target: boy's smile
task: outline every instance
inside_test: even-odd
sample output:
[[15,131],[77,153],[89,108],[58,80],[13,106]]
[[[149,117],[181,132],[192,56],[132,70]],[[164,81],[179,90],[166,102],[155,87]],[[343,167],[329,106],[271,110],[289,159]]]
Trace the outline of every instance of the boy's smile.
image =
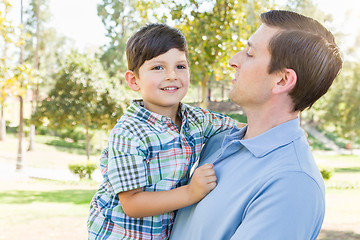
[[134,87],[129,86],[136,91],[140,91],[142,97],[146,108],[152,112],[173,118],[176,115],[178,108],[180,102],[186,94],[188,90],[190,78],[190,72],[187,59],[185,52],[179,50],[174,47],[165,53],[144,62],[142,66],[140,67],[138,76],[134,75]]

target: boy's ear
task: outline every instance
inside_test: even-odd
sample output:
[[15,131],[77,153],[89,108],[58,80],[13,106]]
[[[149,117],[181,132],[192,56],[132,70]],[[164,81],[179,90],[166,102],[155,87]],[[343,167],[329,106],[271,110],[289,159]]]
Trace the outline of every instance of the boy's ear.
[[125,79],[129,87],[134,91],[139,91],[140,89],[140,88],[137,83],[137,78],[134,72],[130,70],[128,70],[125,74]]
[[279,73],[279,77],[277,81],[276,81],[272,91],[276,94],[283,93],[289,93],[295,87],[297,80],[297,76],[296,72],[292,69],[287,68],[285,69]]

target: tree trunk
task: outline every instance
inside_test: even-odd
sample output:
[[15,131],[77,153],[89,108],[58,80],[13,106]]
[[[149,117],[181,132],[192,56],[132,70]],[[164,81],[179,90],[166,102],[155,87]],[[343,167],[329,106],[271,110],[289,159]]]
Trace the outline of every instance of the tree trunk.
[[[5,141],[6,137],[6,125],[4,113],[4,103],[6,96],[7,95],[5,95],[1,102],[1,111],[0,128],[0,141]],[[3,64],[4,69],[6,69],[7,63],[6,64],[7,54],[7,48],[8,42],[6,41],[4,41],[3,60],[2,58]],[[6,15],[6,12],[5,13]]]
[[23,112],[24,105],[23,99],[20,95],[19,99],[20,105],[20,118],[18,132],[19,143],[18,148],[18,152],[16,165],[16,169],[17,171],[21,171],[24,167],[24,117]]
[[35,127],[32,123],[30,126],[29,137],[29,145],[27,151],[32,151],[34,150],[34,146],[35,132]]
[[[19,142],[18,149],[18,153],[16,165],[16,169],[17,171],[21,171],[23,169],[24,165],[24,113],[23,109],[24,107],[23,97],[19,95],[20,109],[20,116],[18,132],[18,138]],[[23,56],[24,47],[25,46],[21,45],[20,50],[20,58],[19,63],[22,64],[24,63]],[[23,0],[21,0],[21,24],[23,24]],[[23,31],[23,29],[21,33],[22,35]]]
[[91,147],[90,142],[91,138],[89,133],[89,129],[90,128],[86,127],[86,148],[87,160],[90,160],[90,155]]
[[201,83],[201,98],[200,107],[202,108],[206,108],[206,110],[209,106],[209,97],[208,99],[209,90],[208,88],[210,76],[209,74],[205,74],[205,75]]
[[222,101],[225,101],[225,85],[226,84],[222,83],[221,88],[221,97]]
[[[39,37],[40,26],[39,21],[40,23],[39,16],[39,5],[38,1],[35,2],[36,6],[35,12],[36,16],[36,22],[37,20],[36,27],[36,40],[35,59],[35,69],[40,70],[39,50],[40,35]],[[28,151],[32,151],[34,150],[35,140],[35,127],[32,123],[30,126],[29,139],[29,144]],[[39,98],[39,81],[37,81],[36,88],[37,89],[33,92],[32,105],[32,113],[33,115],[36,110]]]
[[1,108],[0,125],[0,141],[5,141],[6,139],[6,125],[4,113],[4,102],[1,102]]
[[[29,136],[29,143],[27,151],[33,151],[34,149],[34,145],[35,131],[35,127],[32,123],[30,126],[30,130],[28,134]],[[31,104],[31,113],[33,114],[35,111],[35,106],[34,91],[32,91],[33,94]]]

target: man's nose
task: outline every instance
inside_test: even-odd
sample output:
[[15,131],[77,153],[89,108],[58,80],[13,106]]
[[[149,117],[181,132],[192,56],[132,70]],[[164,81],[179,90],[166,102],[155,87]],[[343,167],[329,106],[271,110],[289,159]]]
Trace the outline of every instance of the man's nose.
[[240,66],[240,52],[236,53],[234,56],[233,55],[229,61],[229,66],[235,68],[239,68]]

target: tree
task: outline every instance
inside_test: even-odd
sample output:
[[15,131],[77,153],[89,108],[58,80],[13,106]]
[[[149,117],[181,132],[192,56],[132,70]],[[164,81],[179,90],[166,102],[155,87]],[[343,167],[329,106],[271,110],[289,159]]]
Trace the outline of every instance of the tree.
[[[40,37],[44,27],[45,23],[48,22],[50,16],[49,11],[48,4],[48,0],[31,0],[28,7],[26,11],[27,18],[26,25],[26,31],[29,36],[31,36],[27,41],[26,47],[30,54],[27,60],[33,62],[34,67],[39,74],[40,66],[40,45],[47,45],[43,43],[45,39]],[[32,98],[32,113],[34,113],[37,106],[39,100],[40,82],[40,78],[38,75],[36,78],[36,86],[33,91]],[[34,147],[35,127],[32,123],[30,126],[29,139],[29,144],[28,151],[32,151]]]
[[[49,128],[58,129],[64,128],[73,129],[76,127],[81,126],[85,128],[87,157],[89,160],[90,154],[90,141],[92,137],[91,130],[104,128],[108,129],[112,127],[118,118],[122,115],[124,107],[119,104],[122,100],[115,99],[113,91],[117,88],[116,83],[110,82],[107,78],[100,63],[97,59],[86,56],[86,55],[73,52],[69,55],[61,66],[57,76],[56,83],[49,93],[48,97],[42,101],[40,103],[34,117],[38,122],[37,124],[43,123],[47,119]],[[118,93],[116,95],[122,95]]]
[[1,89],[0,98],[1,111],[0,128],[0,141],[2,141],[6,139],[6,126],[5,122],[4,105],[6,98],[10,96],[13,96],[15,91],[20,87],[18,82],[13,78],[11,70],[3,64],[0,64],[0,80],[1,78],[0,85],[0,91]]
[[317,112],[318,120],[322,127],[337,134],[351,142],[359,140],[360,130],[360,114],[359,110],[360,106],[360,87],[359,83],[360,79],[360,64],[356,62],[345,62],[341,75],[337,78],[329,92],[317,107],[319,108]]
[[24,102],[23,100],[28,91],[31,87],[33,84],[33,68],[27,64],[22,63],[22,55],[20,58],[20,64],[13,70],[14,74],[14,82],[18,83],[19,88],[17,88],[15,94],[19,97],[20,107],[20,115],[18,135],[19,138],[18,153],[16,165],[16,170],[22,170],[24,166]]
[[0,106],[1,110],[0,121],[0,141],[5,140],[6,136],[6,126],[4,112],[4,105],[6,98],[10,95],[14,85],[13,81],[9,77],[9,68],[7,65],[7,57],[8,59],[7,53],[9,44],[14,43],[13,37],[14,33],[14,27],[12,23],[9,19],[8,14],[12,7],[10,1],[2,1],[0,4],[2,5],[3,11],[0,11],[0,34],[2,38],[3,43],[3,47],[2,51],[3,51],[2,57],[0,63],[0,81],[1,79],[0,86],[1,91],[0,98]]
[[97,6],[98,15],[101,19],[107,31],[106,35],[110,40],[108,44],[103,47],[103,53],[100,58],[101,62],[105,69],[112,78],[120,72],[125,72],[127,68],[125,56],[125,51],[126,43],[133,30],[137,28],[139,24],[136,19],[139,19],[135,16],[139,16],[136,9],[137,3],[139,1],[129,0],[120,1],[116,0],[104,0]]
[[220,0],[212,1],[211,5],[208,2],[200,0],[193,0],[183,1],[183,3],[173,0],[171,3],[171,11],[172,19],[176,21],[176,27],[180,29],[186,37],[189,49],[189,56],[192,74],[192,80],[200,84],[202,91],[201,107],[207,108],[209,102],[208,95],[210,78],[213,73],[215,80],[226,79],[231,79],[229,74],[228,61],[234,54],[245,46],[247,39],[259,25],[258,14],[264,11],[264,7],[268,4],[264,1],[247,1],[225,0]]

